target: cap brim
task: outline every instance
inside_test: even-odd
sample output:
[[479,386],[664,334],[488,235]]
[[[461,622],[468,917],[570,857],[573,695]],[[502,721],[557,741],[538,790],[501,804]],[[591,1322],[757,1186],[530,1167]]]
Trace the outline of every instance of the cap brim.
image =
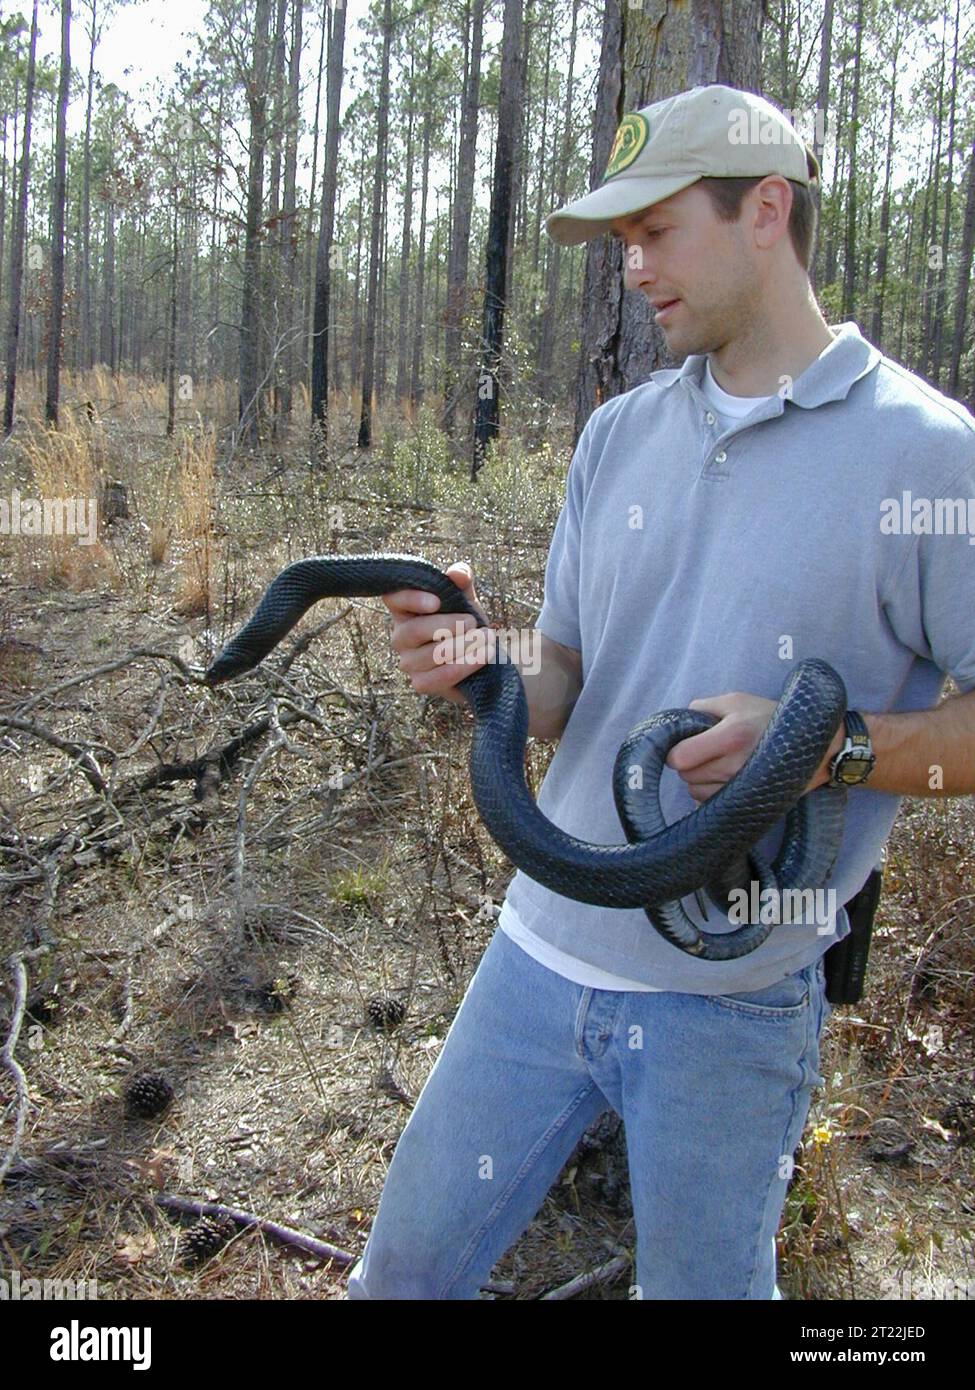
[[626,177],[619,175],[586,196],[551,213],[545,220],[545,230],[554,241],[563,245],[577,245],[609,231],[609,223],[616,218],[631,215],[679,192],[699,180],[700,174],[683,175]]

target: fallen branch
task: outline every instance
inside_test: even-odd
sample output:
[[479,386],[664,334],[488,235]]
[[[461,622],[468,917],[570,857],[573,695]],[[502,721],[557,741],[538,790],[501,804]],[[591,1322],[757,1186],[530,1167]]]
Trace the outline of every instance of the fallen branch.
[[141,749],[148,740],[155,732],[162,714],[170,678],[169,673],[164,673],[160,680],[157,690],[156,700],[148,724],[141,734],[125,749],[118,756],[119,760],[132,756]]
[[0,728],[16,729],[71,755],[77,759],[77,766],[97,794],[105,791],[107,785],[91,752],[82,745],[64,739],[45,727],[34,722],[11,716],[0,716]]
[[28,983],[25,961],[47,952],[48,946],[42,946],[32,950],[14,954],[9,963],[13,975],[14,998],[10,1029],[0,1054],[0,1064],[11,1076],[14,1083],[16,1103],[16,1112],[12,1142],[0,1164],[0,1186],[18,1154],[23,1135],[29,1096],[25,1074],[14,1054],[18,1043],[28,995]]
[[308,926],[304,937],[314,940],[320,938],[328,941],[341,951],[353,958],[353,953],[350,947],[327,928],[315,919],[299,911],[289,904],[262,901],[257,904],[256,912],[261,913],[277,913],[295,919]]
[[322,1259],[331,1260],[344,1266],[354,1263],[358,1257],[353,1253],[319,1240],[302,1232],[259,1217],[251,1213],[216,1203],[202,1203],[170,1194],[158,1194],[155,1199],[156,1203],[166,1209],[202,1216],[214,1216],[228,1218],[241,1227],[259,1230],[279,1242],[305,1251]]
[[604,1265],[580,1275],[560,1286],[541,1296],[541,1301],[554,1300],[564,1301],[573,1297],[596,1284],[610,1281],[630,1265],[629,1255],[618,1255]]
[[198,673],[193,671],[190,666],[174,653],[150,648],[139,648],[116,660],[105,664],[37,692],[16,707],[22,713],[44,700],[101,675],[110,673],[145,657],[149,657],[168,661],[174,665],[187,680],[194,684],[203,684],[202,670]]

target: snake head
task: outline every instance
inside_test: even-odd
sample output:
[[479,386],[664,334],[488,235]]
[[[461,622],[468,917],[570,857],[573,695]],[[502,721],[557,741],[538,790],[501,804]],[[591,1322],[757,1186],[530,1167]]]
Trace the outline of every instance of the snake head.
[[227,644],[205,672],[203,678],[206,685],[213,688],[229,680],[254,668],[262,658],[255,659],[252,653],[240,651],[234,640]]

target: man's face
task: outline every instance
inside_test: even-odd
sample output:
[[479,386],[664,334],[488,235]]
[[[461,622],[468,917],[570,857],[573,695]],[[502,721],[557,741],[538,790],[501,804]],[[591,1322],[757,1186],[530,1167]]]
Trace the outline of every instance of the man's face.
[[[624,273],[626,289],[642,291],[655,307],[657,320],[673,355],[714,353],[749,327],[761,309],[762,289],[753,245],[746,240],[748,196],[743,204],[741,218],[736,222],[720,222],[706,192],[694,184],[678,193],[637,213],[612,221],[613,235],[624,241]],[[665,301],[677,301],[665,308]]]

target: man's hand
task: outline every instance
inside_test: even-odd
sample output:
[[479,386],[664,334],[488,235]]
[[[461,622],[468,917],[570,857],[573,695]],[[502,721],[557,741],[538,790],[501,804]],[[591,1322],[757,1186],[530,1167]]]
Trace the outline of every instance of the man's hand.
[[[381,595],[394,618],[390,644],[400,656],[401,669],[410,677],[414,690],[419,694],[437,695],[453,703],[466,704],[464,695],[455,689],[456,685],[488,661],[494,632],[492,628],[476,629],[480,636],[475,638],[476,618],[469,614],[443,616],[440,612],[440,598],[421,590],[402,589]],[[487,615],[476,594],[471,566],[466,562],[455,562],[445,572],[487,621]],[[435,635],[445,631],[451,634],[447,639]],[[459,636],[454,636],[459,626],[462,630]]]
[[[862,711],[878,762],[864,788],[900,796],[952,796],[975,795],[975,688],[943,700],[930,709],[895,713]],[[666,764],[680,773],[695,800],[705,801],[745,764],[771,717],[775,702],[753,695],[736,692],[722,696],[692,700],[689,707],[722,716],[714,727],[676,745],[667,757]],[[829,765],[846,740],[842,723],[804,794],[829,783]]]
[[[710,729],[678,743],[669,753],[666,761],[684,780],[692,797],[698,802],[706,801],[740,770],[756,747],[777,705],[776,701],[748,693],[734,692],[720,696],[691,700],[688,708],[720,716],[719,722]],[[828,760],[842,742],[842,738],[838,736],[805,791],[810,791],[826,782]]]

